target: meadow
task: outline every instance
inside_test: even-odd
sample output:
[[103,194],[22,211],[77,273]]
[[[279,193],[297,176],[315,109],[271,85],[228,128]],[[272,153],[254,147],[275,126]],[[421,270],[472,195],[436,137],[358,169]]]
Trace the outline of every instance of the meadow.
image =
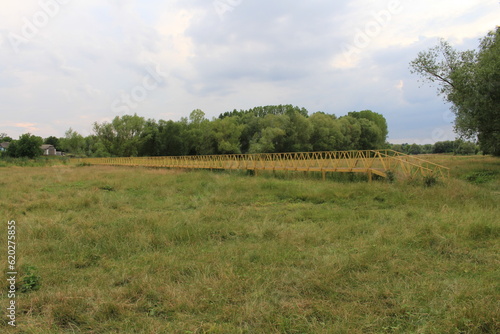
[[55,164],[24,166],[0,165],[0,219],[2,223],[0,238],[2,269],[7,273],[7,222],[15,219],[17,228],[17,327],[12,328],[7,317],[7,281],[1,295],[0,333],[381,333],[500,333],[500,272],[499,268],[500,204],[500,159],[489,157],[427,156],[429,160],[451,167],[451,178],[427,187],[421,180],[388,182],[381,180],[369,184],[362,179],[330,175],[326,181],[300,174],[260,174],[256,177],[240,172],[218,172]]

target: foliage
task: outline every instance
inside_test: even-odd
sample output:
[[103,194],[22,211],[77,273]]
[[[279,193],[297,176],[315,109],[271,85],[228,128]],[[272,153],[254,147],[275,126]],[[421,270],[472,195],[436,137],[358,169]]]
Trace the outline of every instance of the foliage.
[[498,171],[492,170],[481,170],[479,171],[474,171],[464,175],[464,179],[472,183],[476,184],[480,184],[487,183],[492,181],[496,178],[499,173]]
[[138,156],[139,150],[146,138],[141,136],[145,126],[145,119],[134,114],[133,116],[129,115],[117,116],[109,123],[105,122],[101,124],[94,122],[94,130],[95,134],[99,139],[108,154],[114,156]]
[[396,173],[392,170],[386,170],[385,173],[386,171],[387,178],[386,178],[389,183],[394,183],[396,180]]
[[309,116],[308,115],[308,111],[306,109],[291,105],[273,105],[269,106],[265,106],[257,107],[247,110],[239,110],[241,111],[234,110],[231,112],[226,112],[219,115],[219,118],[232,117],[236,116],[241,117],[247,115],[252,115],[256,117],[262,118],[268,115],[288,115],[292,114],[297,113],[305,117]]
[[226,118],[214,120],[212,124],[212,130],[214,134],[214,138],[217,146],[217,153],[222,154],[228,154],[241,153],[240,144],[240,138],[245,125],[238,123],[237,119],[233,117],[226,117]]
[[409,148],[409,149],[408,153],[414,155],[419,154],[423,153],[422,152],[420,145],[418,145],[414,143],[415,144],[412,144]]
[[59,142],[59,138],[58,138],[54,136],[50,136],[44,140],[44,144],[53,145],[56,149],[56,150],[60,149]]
[[482,150],[486,153],[500,155],[500,26],[481,40],[478,51],[470,50],[460,52],[456,50],[445,40],[441,40],[439,45],[418,54],[417,58],[410,63],[412,73],[416,73],[422,76],[426,81],[435,82],[439,84],[438,94],[444,95],[446,101],[452,103],[452,111],[456,114],[455,129],[463,138],[473,139],[477,137]]
[[330,115],[322,112],[317,112],[310,116],[309,120],[312,126],[312,131],[310,139],[312,146],[312,151],[330,151],[334,150],[339,147],[343,137],[341,132],[339,123],[334,115]]
[[442,141],[434,143],[434,147],[432,153],[452,153],[456,150],[455,149],[457,143],[454,141]]
[[25,272],[21,280],[22,282],[20,289],[21,293],[27,293],[39,290],[41,286],[41,278],[37,273],[37,267],[27,265],[23,267],[23,271]]
[[[112,122],[93,123],[93,134],[85,137],[70,128],[63,138],[49,137],[44,141],[53,145],[70,156],[109,157],[118,156],[169,156],[252,153],[304,152],[317,151],[360,150],[381,149],[386,147],[387,123],[382,115],[368,110],[349,112],[347,116],[340,117],[322,112],[317,112],[310,115],[306,109],[287,105],[257,107],[247,110],[227,112],[209,121],[202,110],[194,109],[189,116],[178,121],[146,119],[135,114],[131,115],[116,116]],[[17,149],[14,143],[12,150]]]
[[14,140],[5,133],[0,133],[0,143],[3,142],[12,142],[10,141]]
[[386,120],[383,115],[373,112],[369,110],[365,110],[358,112],[351,112],[347,115],[360,120],[361,127],[360,144],[361,149],[380,149],[384,147],[386,143],[386,139],[388,134],[388,128]]
[[167,156],[245,153],[265,153],[331,150],[375,149],[386,147],[387,127],[385,118],[380,114],[367,110],[359,112],[351,112],[346,116],[340,118],[320,112],[309,115],[307,109],[286,105],[279,105],[252,108],[248,110],[233,111],[222,114],[216,119],[208,120],[202,110],[194,109],[189,116],[177,122],[151,119],[145,120],[137,115],[117,117],[110,123],[94,123],[94,137],[87,145],[86,154],[90,156]]
[[20,136],[19,140],[13,140],[10,144],[7,150],[7,155],[11,157],[18,158],[24,157],[27,158],[32,159],[42,155],[41,145],[43,144],[43,138],[27,133]]
[[59,144],[61,149],[65,152],[70,153],[74,155],[85,155],[85,138],[77,132],[70,128],[70,129],[65,132],[65,137],[60,139]]
[[419,145],[415,143],[413,144],[403,143],[405,144],[395,144],[389,145],[391,149],[400,152],[408,154],[435,154],[452,153],[458,155],[474,155],[479,152],[479,148],[476,143],[458,139],[454,141],[440,141],[433,144],[429,144]]
[[438,178],[434,175],[426,175],[425,177],[424,175],[423,182],[425,187],[431,187],[437,184],[438,182]]

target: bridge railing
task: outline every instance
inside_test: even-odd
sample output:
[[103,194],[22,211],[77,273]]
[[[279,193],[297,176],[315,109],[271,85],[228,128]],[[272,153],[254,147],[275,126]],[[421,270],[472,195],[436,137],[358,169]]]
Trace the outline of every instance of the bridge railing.
[[439,177],[448,178],[450,172],[449,168],[417,157],[392,150],[378,150],[381,157],[383,157],[386,162],[387,170],[398,171],[402,172],[407,177],[412,177],[417,175],[424,176],[429,176],[431,175]]
[[418,175],[437,175],[445,177],[450,173],[447,168],[421,159],[391,150],[365,150],[363,151],[336,151],[314,152],[272,153],[207,155],[189,156],[134,157],[102,158],[89,158],[79,159],[78,162],[96,165],[112,165],[158,167],[197,169],[232,169],[255,170],[282,170],[336,172],[350,172],[375,173],[385,177],[387,170],[402,174],[406,177],[412,177]]

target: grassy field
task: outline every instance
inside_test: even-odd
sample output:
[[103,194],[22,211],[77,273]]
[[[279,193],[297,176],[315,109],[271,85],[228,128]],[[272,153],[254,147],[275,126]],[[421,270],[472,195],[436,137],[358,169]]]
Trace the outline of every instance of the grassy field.
[[7,272],[7,222],[14,219],[17,224],[17,328],[9,327],[6,308],[9,303],[6,280],[2,290],[0,332],[5,333],[449,333],[500,333],[499,305],[500,159],[488,157],[428,156],[431,160],[451,167],[452,178],[427,188],[422,182],[371,183],[308,179],[301,175],[278,178],[268,175],[253,177],[237,173],[59,165],[43,167],[2,167],[0,185],[1,255],[3,271]]

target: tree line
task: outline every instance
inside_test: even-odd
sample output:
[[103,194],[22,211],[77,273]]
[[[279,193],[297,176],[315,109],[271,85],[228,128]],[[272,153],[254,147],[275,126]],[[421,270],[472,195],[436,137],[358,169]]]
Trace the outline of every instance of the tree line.
[[400,144],[391,144],[390,147],[392,149],[399,152],[411,155],[426,154],[444,154],[467,155],[474,155],[480,153],[480,146],[473,142],[465,141],[461,139],[456,140],[440,141],[433,144],[426,144],[420,145],[415,143],[411,144],[406,143]]
[[61,139],[53,136],[44,139],[30,134],[24,134],[16,141],[4,134],[0,134],[0,142],[9,141],[11,146],[2,155],[14,157],[35,157],[42,154],[40,147],[43,144],[51,144],[58,150],[74,156],[101,157],[156,156],[202,155],[217,154],[298,152],[383,149],[388,148],[408,154],[452,153],[461,155],[478,153],[479,147],[474,143],[461,140],[438,142],[434,144],[419,145],[415,144],[390,144],[386,142],[388,132],[386,119],[382,115],[369,110],[349,112],[346,116],[339,117],[319,111],[310,115],[306,109],[288,105],[279,105],[252,108],[248,110],[235,110],[221,114],[209,121],[200,109],[193,110],[188,117],[183,118],[179,121],[146,119],[137,115],[116,116],[112,122],[93,123],[93,134],[85,137],[70,128]]
[[[93,123],[93,133],[86,138],[70,128],[62,138],[50,137],[43,140],[44,143],[53,145],[59,150],[77,156],[104,157],[119,156],[167,156],[254,153],[265,153],[378,149],[387,147],[386,139],[388,132],[386,120],[381,114],[368,110],[350,112],[345,116],[340,117],[322,112],[317,112],[310,115],[306,109],[290,105],[279,105],[258,107],[247,110],[235,110],[224,113],[210,120],[205,117],[205,113],[199,109],[193,110],[189,116],[178,121],[146,119],[135,114],[131,115],[116,116],[111,122]],[[34,140],[33,135],[25,134],[18,142],[25,142],[28,136]],[[7,153],[13,156],[17,155],[10,147]],[[38,138],[36,145],[42,144]]]

